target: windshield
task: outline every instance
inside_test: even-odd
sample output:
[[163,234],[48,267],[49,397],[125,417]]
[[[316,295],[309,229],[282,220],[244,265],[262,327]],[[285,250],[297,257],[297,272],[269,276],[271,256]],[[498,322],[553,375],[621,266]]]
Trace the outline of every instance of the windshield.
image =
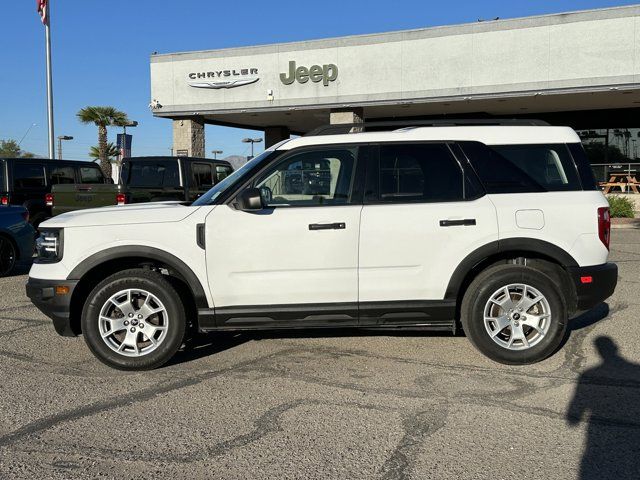
[[245,173],[251,170],[263,161],[273,153],[273,150],[268,150],[255,157],[230,175],[225,178],[196,200],[192,205],[196,206],[200,206],[212,204],[223,192],[234,185],[238,181],[244,177]]

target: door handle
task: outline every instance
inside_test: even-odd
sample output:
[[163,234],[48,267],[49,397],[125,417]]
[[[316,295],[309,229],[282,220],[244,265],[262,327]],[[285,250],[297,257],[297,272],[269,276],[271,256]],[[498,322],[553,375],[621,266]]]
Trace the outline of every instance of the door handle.
[[476,219],[463,219],[459,220],[440,220],[439,223],[441,227],[458,226],[475,226],[476,224]]
[[333,229],[337,230],[346,228],[346,224],[343,222],[338,222],[334,223],[323,223],[309,224],[309,230],[328,230]]

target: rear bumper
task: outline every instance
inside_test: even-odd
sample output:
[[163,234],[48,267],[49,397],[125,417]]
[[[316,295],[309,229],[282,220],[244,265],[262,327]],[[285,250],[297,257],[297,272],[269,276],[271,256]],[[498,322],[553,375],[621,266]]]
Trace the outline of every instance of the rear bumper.
[[[71,324],[70,317],[70,307],[72,295],[78,281],[62,280],[52,280],[36,279],[29,277],[26,287],[26,293],[32,302],[39,310],[52,319],[56,332],[63,336],[75,336],[80,333],[74,330]],[[57,295],[54,288],[58,286],[65,286],[69,287],[69,293],[62,295]]]
[[606,264],[584,267],[573,267],[567,268],[570,274],[576,288],[577,298],[577,310],[588,310],[611,296],[616,288],[618,275],[618,269],[616,263],[606,263]]

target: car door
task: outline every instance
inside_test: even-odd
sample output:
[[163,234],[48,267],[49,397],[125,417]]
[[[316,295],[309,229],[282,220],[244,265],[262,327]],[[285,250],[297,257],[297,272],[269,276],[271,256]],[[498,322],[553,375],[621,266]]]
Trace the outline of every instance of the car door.
[[498,239],[498,233],[495,208],[479,186],[467,164],[454,156],[452,146],[444,143],[395,143],[376,146],[369,163],[360,231],[359,274],[360,319],[363,324],[435,323],[453,318],[455,301],[445,300],[445,293],[454,270],[467,255],[479,247]]
[[357,179],[364,180],[358,165],[359,146],[335,146],[328,148],[314,148],[289,152],[258,173],[249,185],[261,190],[265,209],[250,212],[239,210],[233,203],[216,207],[207,217],[205,226],[208,279],[215,305],[216,322],[220,326],[304,326],[357,323],[358,279],[358,239],[362,206],[362,189]]

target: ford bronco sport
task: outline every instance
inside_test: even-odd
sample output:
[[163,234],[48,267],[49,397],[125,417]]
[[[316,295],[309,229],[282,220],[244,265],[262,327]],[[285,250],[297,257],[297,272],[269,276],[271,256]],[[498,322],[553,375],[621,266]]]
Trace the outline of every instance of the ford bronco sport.
[[549,356],[561,345],[569,320],[576,312],[591,308],[611,295],[617,283],[617,265],[608,262],[610,231],[608,203],[596,184],[577,135],[571,128],[523,125],[475,126],[410,127],[394,131],[307,136],[285,141],[256,157],[191,204],[161,203],[86,210],[62,215],[42,224],[37,259],[31,270],[26,290],[33,303],[51,318],[59,335],[83,335],[91,351],[103,362],[119,369],[149,369],[167,363],[188,336],[198,332],[331,327],[462,329],[476,348],[493,360],[509,364],[535,363]]

